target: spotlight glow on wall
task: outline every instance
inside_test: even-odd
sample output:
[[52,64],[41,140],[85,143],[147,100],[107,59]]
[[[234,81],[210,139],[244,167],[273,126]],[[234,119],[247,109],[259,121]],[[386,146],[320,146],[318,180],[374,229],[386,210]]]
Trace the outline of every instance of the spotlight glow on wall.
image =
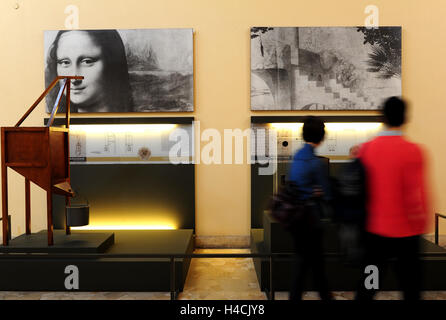
[[294,131],[301,130],[303,126],[303,123],[270,123],[269,125],[273,128],[277,130],[290,130]]
[[154,133],[158,134],[160,133],[169,131],[173,129],[178,125],[174,124],[114,124],[103,124],[99,125],[70,125],[70,131],[83,131],[90,134],[103,134],[104,132],[127,133]]
[[124,213],[123,211],[109,210],[97,210],[90,212],[90,221],[89,225],[80,227],[72,227],[73,230],[173,230],[178,229],[178,224],[172,212],[166,211],[164,212],[160,211],[155,214],[154,212],[147,212],[147,210],[139,210],[136,207],[130,208]]
[[[374,130],[378,130],[384,125],[378,122],[338,122],[340,123],[332,122],[326,122],[325,125],[326,129],[332,131],[355,130],[368,131]],[[269,125],[273,128],[277,130],[290,130],[294,131],[301,130],[303,126],[303,123],[293,123],[270,123]]]
[[173,225],[157,225],[153,224],[155,225],[91,225],[80,227],[73,227],[70,229],[75,230],[173,230],[178,229]]
[[354,130],[359,131],[370,131],[379,130],[383,125],[382,123],[372,122],[365,123],[361,122],[343,123],[335,123],[329,122],[324,124],[327,130],[332,131]]

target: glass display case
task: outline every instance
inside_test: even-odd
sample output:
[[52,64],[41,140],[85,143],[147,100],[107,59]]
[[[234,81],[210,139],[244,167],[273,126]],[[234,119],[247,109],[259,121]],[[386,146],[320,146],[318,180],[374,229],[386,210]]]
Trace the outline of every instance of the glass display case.
[[[70,159],[71,181],[73,189],[81,198],[88,200],[90,207],[90,220],[88,226],[73,227],[72,230],[142,230],[195,229],[194,139],[193,117],[168,117],[90,118],[77,118],[71,118],[70,129]],[[54,202],[54,213],[55,229],[63,224],[64,202],[57,196]]]
[[[302,138],[303,116],[272,116],[270,117],[252,117],[251,126],[252,131],[251,142],[251,160],[252,166],[251,177],[252,181],[251,222],[253,228],[262,227],[262,216],[270,198],[288,179],[290,168],[294,154],[303,146],[304,142]],[[325,138],[321,145],[315,150],[316,154],[328,163],[329,175],[335,179],[339,171],[346,162],[350,161],[349,155],[351,147],[365,142],[376,135],[383,128],[382,119],[378,116],[322,116],[325,126],[326,133]]]

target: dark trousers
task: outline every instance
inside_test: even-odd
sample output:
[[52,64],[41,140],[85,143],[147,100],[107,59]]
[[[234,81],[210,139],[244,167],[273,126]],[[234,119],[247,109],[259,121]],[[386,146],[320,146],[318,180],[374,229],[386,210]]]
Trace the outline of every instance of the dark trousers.
[[381,288],[381,280],[384,278],[388,263],[389,258],[396,258],[396,275],[405,300],[419,300],[421,293],[421,278],[422,274],[421,267],[421,262],[419,258],[420,244],[420,236],[405,237],[399,238],[394,238],[384,237],[373,234],[367,233],[365,237],[365,255],[364,264],[361,270],[361,279],[356,296],[356,300],[372,300],[377,290],[373,289],[367,289],[365,286],[365,279],[370,275],[363,273],[367,265],[375,265],[379,271],[379,288]]
[[323,253],[322,238],[323,240],[322,228],[319,227],[314,229],[300,232],[298,231],[293,232],[295,252],[297,259],[297,266],[294,284],[290,292],[290,300],[301,300],[302,298],[304,283],[309,269],[312,270],[314,284],[320,295],[321,299],[326,300],[330,300],[332,296],[330,292],[325,272],[325,267]]

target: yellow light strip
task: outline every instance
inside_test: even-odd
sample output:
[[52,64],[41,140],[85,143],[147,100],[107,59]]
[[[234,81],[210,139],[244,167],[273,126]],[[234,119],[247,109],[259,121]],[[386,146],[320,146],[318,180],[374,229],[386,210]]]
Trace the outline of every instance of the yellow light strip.
[[364,122],[358,122],[356,123],[325,123],[326,129],[332,131],[353,130],[367,131],[372,130],[379,130],[383,125],[382,123],[372,122],[362,123]]
[[[325,125],[327,130],[333,131],[354,130],[368,131],[371,130],[379,130],[383,125],[382,123],[374,122],[356,122],[342,123],[326,122]],[[275,129],[282,130],[292,130],[294,131],[301,130],[303,126],[303,123],[269,123],[270,126]]]
[[70,131],[83,131],[89,133],[102,133],[106,132],[123,133],[149,133],[153,132],[155,133],[159,133],[171,130],[177,126],[176,124],[122,124],[105,124],[101,125],[70,125]]
[[285,130],[301,130],[303,126],[303,123],[270,123],[270,126],[274,128],[274,129]]
[[[151,157],[147,160],[142,160],[141,158],[137,157],[87,157],[86,160],[88,162],[98,162],[111,161],[132,162],[168,162],[172,159],[171,158],[167,156],[155,156]],[[177,161],[191,161],[194,159],[190,156],[188,157],[186,156],[182,157],[175,157],[173,158]]]
[[100,225],[102,226],[96,225],[87,225],[89,226],[77,227],[71,227],[72,230],[174,230],[177,228],[172,225]]

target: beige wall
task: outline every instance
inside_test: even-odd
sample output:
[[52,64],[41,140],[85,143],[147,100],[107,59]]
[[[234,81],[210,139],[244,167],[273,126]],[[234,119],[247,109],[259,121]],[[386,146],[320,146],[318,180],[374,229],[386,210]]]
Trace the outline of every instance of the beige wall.
[[[75,4],[80,8],[80,28],[193,28],[195,32],[195,111],[192,115],[201,121],[201,129],[249,128],[250,115],[265,115],[265,113],[250,111],[250,42],[249,31],[251,26],[348,26],[363,25],[365,20],[364,7],[370,3],[380,8],[380,25],[401,25],[403,29],[403,93],[412,103],[413,118],[407,129],[409,136],[429,148],[433,179],[432,188],[436,196],[435,210],[446,213],[446,196],[441,191],[446,189],[445,115],[444,77],[446,70],[446,3],[442,0],[367,0],[315,0],[307,1],[285,0],[160,0],[0,0],[0,71],[0,126],[12,126],[43,91],[43,30],[64,29],[66,5]],[[196,171],[196,230],[198,235],[248,236],[250,227],[250,171],[248,165],[207,165],[199,164]],[[10,211],[13,216],[13,233],[17,235],[24,232],[24,195],[23,178],[10,171]],[[34,186],[32,190],[33,230],[45,228],[45,193]],[[41,125],[44,114],[43,105],[30,116],[25,125]],[[282,112],[268,113],[268,115],[291,114]],[[446,224],[443,222],[443,233],[446,233]],[[17,2],[20,8],[13,8]]]

